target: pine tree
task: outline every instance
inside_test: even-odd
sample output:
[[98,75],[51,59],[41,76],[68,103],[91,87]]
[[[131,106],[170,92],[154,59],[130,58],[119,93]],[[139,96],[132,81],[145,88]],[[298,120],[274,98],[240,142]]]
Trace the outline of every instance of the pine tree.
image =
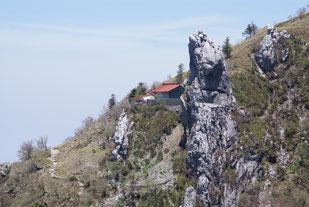
[[183,81],[183,76],[182,78],[184,70],[184,66],[181,62],[181,65],[180,63],[178,67],[176,79],[177,83],[182,83]]
[[112,107],[116,105],[116,98],[115,94],[112,94],[110,99],[108,101],[108,106],[110,110]]
[[256,33],[258,28],[256,24],[252,21],[251,24],[248,24],[246,29],[245,30],[242,34],[243,35],[248,35],[250,39],[253,35],[257,34]]
[[224,53],[227,58],[231,57],[232,48],[230,43],[230,39],[231,38],[227,37],[222,47]]
[[251,24],[248,24],[246,29],[245,30],[242,34],[243,35],[248,35],[250,38],[252,34],[252,28]]
[[134,87],[134,89],[132,89],[129,95],[129,98],[133,99],[133,97],[134,99],[137,93],[137,91]]
[[147,89],[146,84],[142,82],[139,82],[137,89],[137,94],[140,95],[144,95],[146,93]]

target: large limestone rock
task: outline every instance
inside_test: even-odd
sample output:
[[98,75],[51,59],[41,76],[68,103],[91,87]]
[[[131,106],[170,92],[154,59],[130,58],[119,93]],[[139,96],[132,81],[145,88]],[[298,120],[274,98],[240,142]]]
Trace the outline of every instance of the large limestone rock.
[[[228,68],[222,52],[213,40],[209,39],[203,32],[199,31],[190,36],[189,41],[190,65],[191,71],[189,83],[186,87],[186,96],[183,100],[186,113],[184,122],[186,126],[187,142],[187,164],[195,172],[198,177],[198,182],[196,188],[196,192],[199,198],[205,206],[237,206],[237,202],[240,195],[244,188],[257,177],[259,155],[252,153],[248,155],[243,155],[239,149],[239,139],[237,132],[236,124],[233,120],[231,115],[233,99],[228,73]],[[227,174],[231,174],[235,177],[235,181],[227,182]],[[187,192],[195,192],[188,188],[186,194],[191,195]],[[185,197],[184,203],[190,199]]]
[[120,160],[122,158],[126,158],[128,152],[129,146],[129,140],[131,137],[133,129],[133,125],[134,123],[129,120],[124,110],[123,110],[119,118],[119,120],[116,127],[116,131],[114,136],[113,139],[116,146],[114,150],[112,151],[112,155],[114,156],[116,160]]
[[267,31],[268,33],[264,38],[261,43],[261,48],[255,55],[255,59],[260,68],[265,72],[269,72],[273,71],[275,63],[280,62],[285,62],[288,57],[289,53],[289,49],[287,45],[286,39],[290,37],[284,29],[282,32],[278,33],[274,31],[274,27],[270,25],[267,26]]
[[189,38],[190,69],[191,70],[189,82],[191,85],[196,86],[194,93],[198,93],[196,97],[195,95],[192,97],[200,98],[203,100],[196,100],[211,103],[227,105],[230,103],[231,93],[231,88],[229,80],[227,64],[225,60],[223,52],[219,48],[217,44],[212,40],[207,38],[206,34],[201,31],[199,31],[192,34]]
[[184,199],[184,203],[182,207],[194,207],[196,204],[196,198],[197,194],[195,189],[191,186],[187,188],[185,192]]

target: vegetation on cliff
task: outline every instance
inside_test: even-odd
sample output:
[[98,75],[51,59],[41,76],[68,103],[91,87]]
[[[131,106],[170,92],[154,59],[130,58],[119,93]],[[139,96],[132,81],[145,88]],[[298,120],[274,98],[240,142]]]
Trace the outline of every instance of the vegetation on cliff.
[[[238,45],[233,48],[232,56],[228,61],[233,92],[236,98],[238,107],[234,112],[234,119],[237,121],[244,149],[249,149],[254,146],[263,156],[263,161],[264,174],[260,182],[254,185],[243,194],[240,203],[241,206],[255,206],[258,202],[260,193],[266,191],[263,182],[268,179],[273,183],[267,191],[271,192],[266,199],[272,204],[283,206],[303,206],[308,203],[309,169],[308,163],[309,157],[307,152],[309,151],[308,137],[309,123],[308,103],[309,97],[309,47],[308,43],[309,37],[309,31],[304,28],[309,28],[309,16],[308,14],[301,18],[297,17],[285,22],[275,25],[275,29],[278,31],[286,30],[291,36],[287,42],[290,53],[286,62],[276,64],[274,71],[264,75],[260,73],[257,65],[254,59],[254,53],[260,49],[260,43],[266,34],[266,28],[264,28],[251,38]],[[274,48],[276,51],[280,48]]]
[[[109,108],[97,120],[88,116],[81,127],[77,129],[74,136],[55,148],[60,153],[52,155],[51,150],[43,148],[32,153],[23,161],[14,163],[0,170],[0,207],[17,206],[43,207],[48,206],[178,206],[183,204],[184,192],[187,187],[196,185],[196,176],[187,166],[187,150],[179,143],[186,137],[180,115],[165,105],[150,106],[142,104],[133,104],[126,100],[117,103],[114,99]],[[233,47],[227,60],[233,94],[236,99],[236,104],[232,112],[233,119],[237,122],[238,132],[241,138],[240,148],[243,155],[253,150],[262,156],[261,164],[263,168],[263,175],[243,193],[239,201],[239,206],[253,206],[271,204],[279,206],[305,206],[309,204],[309,91],[309,15],[305,14],[274,26],[277,31],[287,30],[291,37],[287,42],[289,50],[289,56],[286,62],[276,64],[273,72],[265,73],[260,71],[253,56],[260,48],[260,44],[266,33],[265,27],[250,38]],[[127,159],[118,161],[111,160],[111,155],[114,148],[113,138],[118,119],[123,109],[134,124]],[[146,88],[141,82],[127,97],[130,101],[146,92]],[[231,166],[227,166],[224,172],[225,182],[234,182],[236,175]],[[170,81],[187,79],[189,73],[183,73],[180,69],[181,74]]]

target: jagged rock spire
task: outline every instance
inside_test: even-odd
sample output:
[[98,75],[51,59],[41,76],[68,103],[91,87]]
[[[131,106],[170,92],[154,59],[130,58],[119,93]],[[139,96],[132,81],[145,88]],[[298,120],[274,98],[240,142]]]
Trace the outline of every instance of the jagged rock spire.
[[189,83],[200,89],[205,102],[210,103],[221,104],[225,105],[230,103],[231,92],[231,88],[228,76],[228,69],[223,52],[219,48],[215,41],[207,37],[205,33],[201,31],[198,31],[189,36],[189,42],[190,66],[191,73],[190,76]]
[[[255,177],[258,169],[257,156],[249,156],[248,160],[244,158],[241,154],[237,154],[238,150],[239,137],[237,133],[237,126],[233,119],[231,114],[233,97],[228,74],[228,68],[223,54],[216,43],[210,39],[202,31],[198,31],[189,36],[190,70],[191,68],[189,83],[186,87],[186,95],[183,100],[184,102],[184,114],[183,118],[186,129],[187,153],[187,164],[196,174],[198,178],[196,189],[189,187],[186,191],[184,202],[184,207],[195,207],[196,195],[204,206],[236,207],[240,195],[244,188],[250,183],[250,178]],[[232,166],[237,176],[236,184],[225,182],[226,166]]]

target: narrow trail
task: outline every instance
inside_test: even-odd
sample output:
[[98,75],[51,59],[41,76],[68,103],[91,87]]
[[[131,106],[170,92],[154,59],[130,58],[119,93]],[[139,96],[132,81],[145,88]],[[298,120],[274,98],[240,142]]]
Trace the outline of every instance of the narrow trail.
[[[59,152],[59,150],[55,149],[51,149],[51,156],[48,158],[47,159],[53,162],[52,163],[52,164],[49,170],[50,174],[51,177],[54,178],[59,178],[59,177],[55,175],[55,170],[58,163],[57,159],[57,155]],[[78,181],[79,189],[78,195],[81,196],[84,192],[85,188],[83,183],[82,183],[79,178]]]
[[56,157],[59,152],[59,150],[55,149],[51,149],[51,156],[48,158],[47,159],[51,161],[52,161],[52,166],[50,168],[49,173],[50,171],[50,176],[54,178],[58,178],[57,177],[55,174],[55,169],[57,165],[58,162],[57,161]]
[[78,194],[80,197],[83,193],[85,189],[84,186],[84,184],[79,180],[78,180],[79,188],[80,186],[80,192],[79,190]]

